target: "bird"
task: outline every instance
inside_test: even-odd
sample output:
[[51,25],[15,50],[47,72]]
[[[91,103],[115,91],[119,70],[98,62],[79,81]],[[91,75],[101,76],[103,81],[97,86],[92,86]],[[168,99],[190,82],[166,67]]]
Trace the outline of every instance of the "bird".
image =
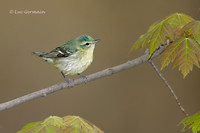
[[44,59],[46,61],[52,63],[52,65],[58,69],[61,73],[67,83],[70,83],[70,80],[65,77],[68,75],[76,75],[76,74],[83,78],[85,78],[87,77],[81,74],[81,73],[87,69],[91,64],[93,61],[93,53],[95,48],[95,44],[101,40],[97,39],[93,39],[91,36],[87,35],[80,35],[80,36],[73,39],[65,43],[49,52],[48,53],[44,52],[33,52],[33,54]]

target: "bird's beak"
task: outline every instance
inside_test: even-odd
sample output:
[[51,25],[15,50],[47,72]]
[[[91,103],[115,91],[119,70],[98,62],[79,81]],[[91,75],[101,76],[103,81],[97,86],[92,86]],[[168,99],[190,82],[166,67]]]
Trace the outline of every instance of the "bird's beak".
[[101,40],[99,39],[97,39],[92,42],[95,44]]

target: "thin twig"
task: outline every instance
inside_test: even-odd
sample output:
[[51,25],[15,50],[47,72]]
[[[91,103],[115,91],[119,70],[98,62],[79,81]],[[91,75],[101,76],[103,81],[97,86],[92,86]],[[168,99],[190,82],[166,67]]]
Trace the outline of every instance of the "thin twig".
[[[13,107],[18,105],[32,100],[37,98],[47,96],[47,95],[57,91],[61,90],[65,88],[71,88],[77,85],[84,84],[84,83],[108,76],[122,71],[133,67],[143,63],[147,61],[148,59],[149,53],[147,52],[145,52],[145,54],[131,61],[129,61],[123,64],[109,68],[106,69],[95,73],[87,76],[87,80],[83,79],[84,78],[79,78],[72,81],[68,84],[65,82],[59,83],[55,85],[40,90],[23,96],[0,104],[0,111],[2,111]],[[159,56],[161,52],[162,52],[164,48],[160,48],[152,57],[153,58]]]
[[159,76],[163,81],[165,84],[169,89],[171,93],[175,99],[180,109],[184,114],[186,116],[188,116],[188,114],[183,107],[180,102],[178,98],[172,88],[167,81],[162,75],[160,71],[156,66],[151,59],[147,61],[152,65],[152,66]]

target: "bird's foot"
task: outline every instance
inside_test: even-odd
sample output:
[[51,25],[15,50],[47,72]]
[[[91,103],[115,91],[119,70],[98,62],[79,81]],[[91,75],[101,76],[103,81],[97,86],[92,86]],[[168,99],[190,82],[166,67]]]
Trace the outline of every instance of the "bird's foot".
[[61,71],[61,73],[69,87],[71,88],[75,85],[73,84],[72,83],[69,79],[66,78],[64,73]]
[[87,76],[83,75],[79,73],[78,74],[80,77],[81,78],[84,80],[85,84],[87,83]]
[[64,78],[67,84],[70,84],[71,83],[69,79],[65,78]]
[[72,80],[65,78],[64,78],[69,87],[72,88],[74,86],[73,82],[70,81]]

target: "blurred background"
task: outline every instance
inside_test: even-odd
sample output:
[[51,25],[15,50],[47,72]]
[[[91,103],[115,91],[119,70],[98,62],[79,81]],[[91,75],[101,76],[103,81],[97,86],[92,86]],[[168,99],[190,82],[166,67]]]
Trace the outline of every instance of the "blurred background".
[[[40,51],[47,52],[68,41],[82,34],[87,34],[96,39],[101,39],[101,42],[96,45],[94,56],[94,63],[82,74],[87,75],[126,62],[142,55],[144,50],[135,51],[128,55],[128,51],[141,34],[145,33],[151,24],[173,13],[178,12],[184,13],[189,15],[196,19],[200,19],[200,0],[127,0],[123,1],[111,0],[56,0],[36,0],[32,1],[28,0],[0,0],[0,14],[1,18],[0,25],[0,59],[1,63],[0,68],[0,103],[4,102],[64,81],[59,71],[43,60],[31,54],[34,51]],[[28,123],[42,120],[51,115],[63,116],[70,115],[78,115],[90,121],[107,133],[134,133],[138,132],[142,133],[146,132],[151,133],[170,133],[181,132],[182,125],[177,127],[177,124],[185,117],[179,109],[174,99],[167,88],[150,65],[151,64],[146,63],[111,76],[96,80],[92,82],[74,87],[73,89],[65,89],[42,98],[36,99],[7,110],[0,112],[0,133],[15,133]],[[200,111],[199,92],[200,94],[200,70],[195,67],[191,73],[184,79],[180,72],[176,68],[172,70],[171,65],[162,71],[163,74],[174,89],[182,104],[188,113],[192,114]],[[27,14],[13,13],[10,11],[23,11],[27,10],[38,11],[45,11],[45,14]],[[156,58],[155,62],[160,68],[160,58]],[[78,78],[78,76],[68,77],[69,78]]]

